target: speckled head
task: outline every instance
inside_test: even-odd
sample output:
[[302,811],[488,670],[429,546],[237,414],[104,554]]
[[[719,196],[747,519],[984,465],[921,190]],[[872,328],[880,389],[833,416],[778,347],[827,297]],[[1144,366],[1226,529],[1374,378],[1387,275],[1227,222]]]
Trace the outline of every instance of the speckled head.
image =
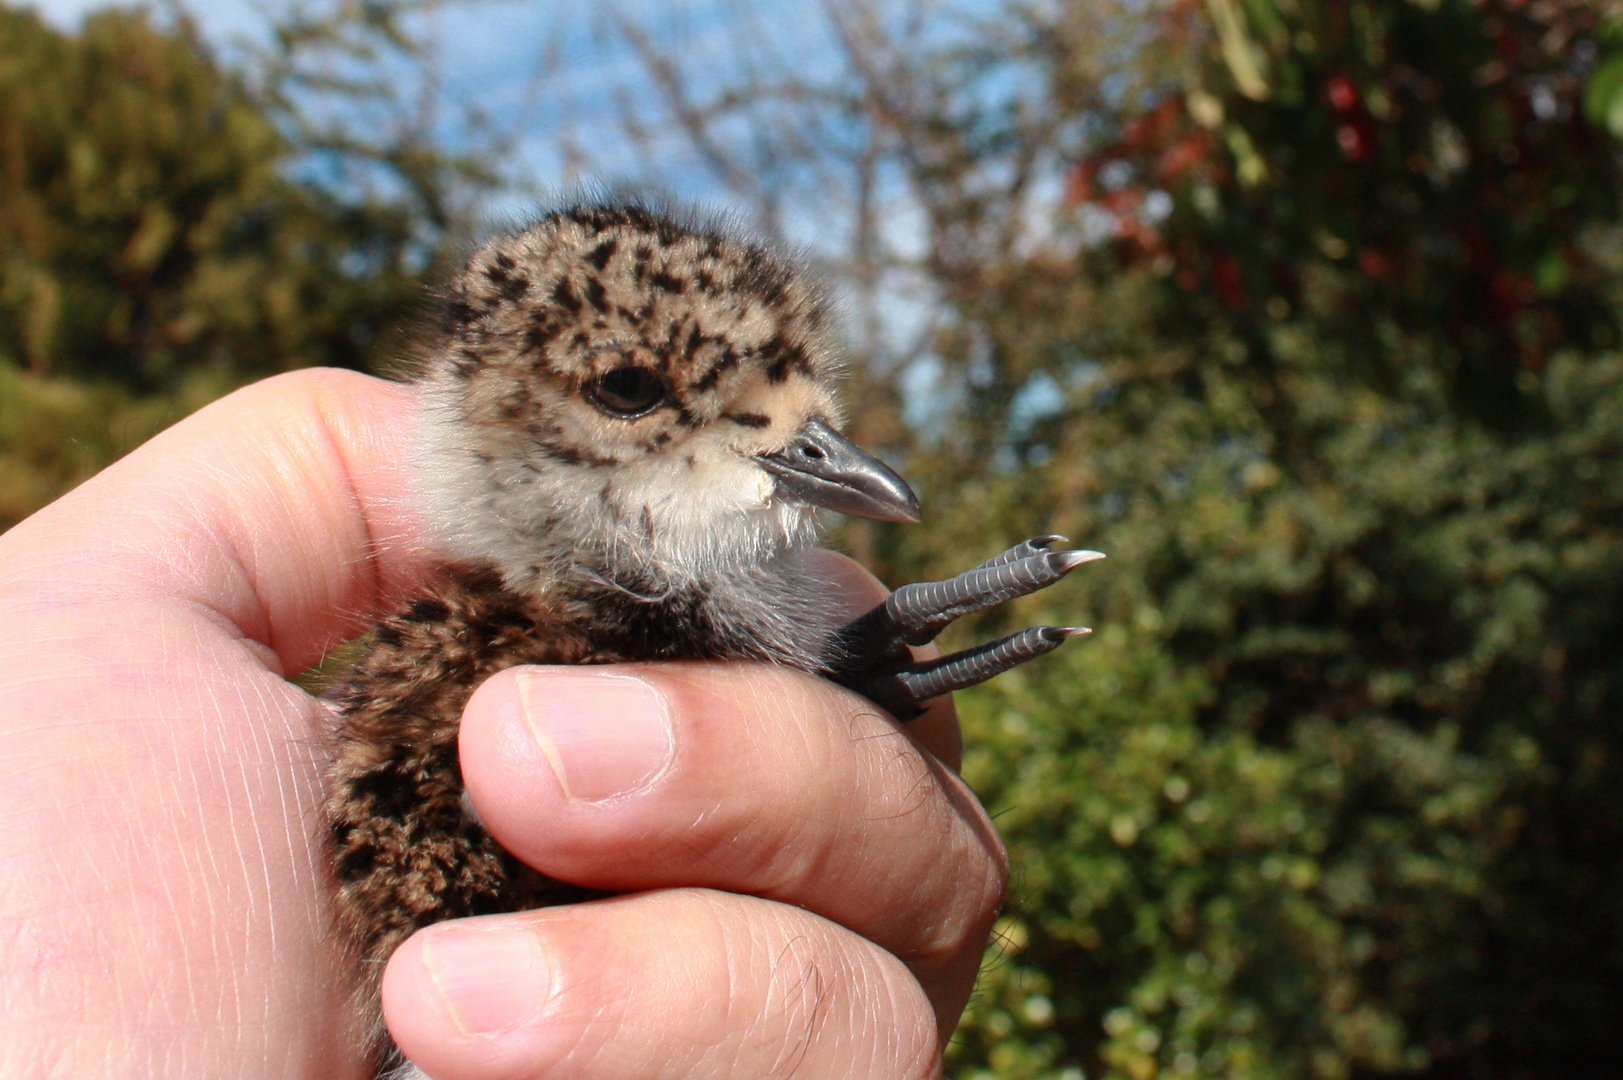
[[449,556],[497,566],[511,587],[537,590],[582,573],[636,587],[686,586],[759,564],[813,537],[812,507],[800,474],[781,465],[801,436],[838,427],[835,386],[841,372],[828,302],[812,280],[784,255],[709,223],[690,221],[634,204],[588,204],[558,211],[479,250],[449,287],[443,338],[425,375],[416,487],[418,503]]

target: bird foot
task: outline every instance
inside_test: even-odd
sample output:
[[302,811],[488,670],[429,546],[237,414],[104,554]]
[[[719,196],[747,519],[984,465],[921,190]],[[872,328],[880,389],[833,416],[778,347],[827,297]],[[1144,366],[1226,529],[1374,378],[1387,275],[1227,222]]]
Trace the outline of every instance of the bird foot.
[[1052,650],[1069,638],[1091,632],[1088,628],[1037,626],[934,660],[914,662],[906,647],[927,644],[957,618],[1048,587],[1079,566],[1105,557],[1101,552],[1084,550],[1049,551],[1049,546],[1065,537],[1050,535],[1033,538],[949,580],[904,585],[881,604],[836,630],[842,662],[831,675],[836,681],[866,696],[904,722],[921,714],[927,700],[972,686]]

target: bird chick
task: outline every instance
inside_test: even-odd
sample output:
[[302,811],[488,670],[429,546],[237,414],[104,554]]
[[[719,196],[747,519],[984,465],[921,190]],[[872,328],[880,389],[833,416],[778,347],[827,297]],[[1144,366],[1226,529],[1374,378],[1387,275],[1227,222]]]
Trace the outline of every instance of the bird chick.
[[342,720],[326,786],[339,928],[358,960],[357,1014],[375,1048],[380,1075],[402,1066],[382,1027],[376,996],[383,963],[412,931],[442,919],[574,901],[595,895],[532,871],[498,847],[463,797],[457,750],[458,720],[473,689],[492,673],[517,664],[590,664],[678,658],[756,659],[785,664],[837,679],[907,720],[927,701],[1053,648],[1080,630],[1042,626],[930,663],[914,664],[905,647],[927,641],[957,616],[1044,587],[1098,553],[1047,551],[1055,537],[1038,537],[950,581],[905,587],[869,614],[842,626],[821,601],[827,588],[788,554],[814,542],[818,507],[888,521],[918,521],[918,502],[902,478],[838,433],[838,355],[829,303],[808,275],[780,254],[720,228],[632,203],[589,203],[562,209],[477,251],[447,290],[443,324],[422,376],[414,468],[414,498],[443,561],[429,584],[380,622],[365,653],[332,694]]

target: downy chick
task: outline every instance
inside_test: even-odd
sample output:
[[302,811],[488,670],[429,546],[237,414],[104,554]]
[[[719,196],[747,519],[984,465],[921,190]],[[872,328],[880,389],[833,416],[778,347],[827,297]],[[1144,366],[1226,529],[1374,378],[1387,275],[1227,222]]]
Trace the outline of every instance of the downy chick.
[[899,475],[840,435],[836,388],[841,373],[829,304],[809,276],[779,253],[711,224],[679,218],[636,203],[588,203],[560,210],[479,250],[448,288],[442,328],[422,378],[414,477],[416,502],[444,561],[430,584],[378,624],[366,653],[333,693],[342,720],[327,785],[338,924],[359,963],[357,1011],[384,1072],[399,1064],[377,1012],[377,986],[385,960],[412,931],[442,919],[570,902],[594,895],[524,867],[494,843],[466,802],[457,758],[458,717],[476,685],[503,668],[519,664],[590,664],[677,658],[755,658],[834,677],[907,719],[928,698],[968,685],[1058,645],[1077,630],[1041,626],[930,664],[912,664],[904,646],[925,642],[957,616],[1045,586],[1098,553],[1046,551],[1054,537],[1038,537],[951,581],[906,587],[878,609],[842,627],[821,601],[826,587],[786,554],[814,542],[818,507],[889,521],[918,521],[917,499]]

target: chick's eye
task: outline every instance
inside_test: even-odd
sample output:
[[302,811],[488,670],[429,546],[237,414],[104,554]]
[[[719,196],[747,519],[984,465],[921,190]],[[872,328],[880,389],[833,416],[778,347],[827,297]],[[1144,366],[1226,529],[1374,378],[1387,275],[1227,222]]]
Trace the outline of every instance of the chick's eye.
[[633,418],[647,414],[663,403],[667,395],[666,385],[658,374],[644,367],[633,365],[626,365],[611,370],[597,377],[586,385],[586,395],[598,408],[612,415],[623,418]]

